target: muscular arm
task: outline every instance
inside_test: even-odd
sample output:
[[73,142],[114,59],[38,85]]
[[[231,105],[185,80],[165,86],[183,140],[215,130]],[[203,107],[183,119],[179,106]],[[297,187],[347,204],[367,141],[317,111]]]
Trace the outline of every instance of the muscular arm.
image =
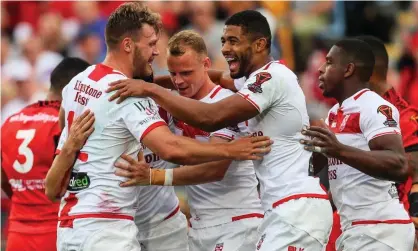
[[193,126],[210,132],[221,129],[226,127],[235,125],[240,122],[251,119],[259,114],[259,111],[251,104],[242,97],[237,94],[233,95],[215,103],[210,104],[183,97],[172,93],[156,85],[149,85],[146,89],[149,96],[167,111],[175,117]]
[[356,148],[344,145],[336,157],[346,164],[351,166],[371,176],[376,178],[402,182],[408,177],[408,168],[402,141],[401,136],[396,134],[390,134],[377,137],[369,141],[369,147],[371,151],[366,151]]
[[[253,145],[250,141],[254,142],[255,139],[242,139],[240,144],[239,140],[229,143],[203,143],[189,138],[173,135],[167,126],[160,126],[151,131],[142,139],[142,143],[152,151],[163,159],[167,161],[179,164],[188,164],[193,165],[213,161],[229,159],[252,159],[259,158],[254,153],[259,151],[268,152],[269,148],[261,149],[255,149],[258,145]],[[260,142],[260,145],[264,145],[268,142],[268,147],[271,143],[268,139],[268,141]],[[261,137],[258,139],[267,139],[267,137]],[[244,144],[243,140],[248,142]]]
[[[176,186],[187,185],[193,185],[206,183],[218,181],[222,180],[228,168],[232,161],[230,160],[224,160],[220,161],[210,162],[198,165],[188,166],[184,166],[177,168],[173,169],[173,181],[172,185]],[[210,142],[217,143],[226,142],[228,141],[217,137],[211,137]]]

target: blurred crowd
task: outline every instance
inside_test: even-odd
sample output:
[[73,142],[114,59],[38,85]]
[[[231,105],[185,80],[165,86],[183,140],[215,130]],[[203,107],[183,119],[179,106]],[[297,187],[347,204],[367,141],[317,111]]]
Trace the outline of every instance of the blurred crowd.
[[[331,43],[342,37],[366,34],[377,36],[386,43],[390,54],[390,65],[389,80],[410,103],[418,105],[418,76],[417,72],[418,48],[418,2],[399,2],[395,1],[373,2],[323,2],[221,1],[217,2],[201,1],[150,1],[144,3],[162,16],[164,31],[159,42],[161,55],[157,57],[154,63],[155,75],[167,74],[166,59],[166,47],[169,36],[182,29],[195,29],[205,38],[214,69],[226,69],[226,63],[221,54],[220,38],[225,18],[243,9],[256,9],[267,17],[273,34],[273,45],[272,56],[277,59],[283,59],[289,67],[297,73],[308,100],[311,116],[323,116],[327,109],[335,101],[323,99],[317,87],[317,69],[324,61],[324,56]],[[83,58],[92,64],[100,62],[105,54],[104,31],[107,17],[122,2],[118,1],[95,2],[79,1],[3,2],[1,4],[1,88],[1,116],[2,122],[9,116],[28,104],[44,97],[49,85],[49,73],[65,56],[75,56]]]
[[[390,68],[388,80],[410,103],[418,106],[418,1],[348,2],[339,1],[317,2],[228,1],[215,2],[211,1],[152,1],[144,3],[162,16],[164,31],[160,38],[159,45],[161,54],[154,60],[154,71],[156,75],[167,74],[166,53],[168,38],[176,32],[183,29],[194,29],[204,37],[214,68],[227,70],[227,65],[221,53],[221,44],[220,39],[225,19],[236,12],[248,9],[259,10],[269,21],[273,37],[272,57],[284,60],[288,67],[297,73],[307,99],[311,118],[324,117],[329,107],[334,101],[323,98],[317,86],[318,68],[324,61],[327,50],[334,41],[345,36],[370,35],[378,37],[386,43],[390,59]],[[30,103],[44,98],[49,85],[49,74],[62,58],[68,56],[78,56],[93,64],[103,61],[105,53],[104,32],[107,18],[114,9],[123,2],[119,1],[94,2],[80,1],[41,1],[9,2],[1,1],[1,119],[3,123],[6,118]]]

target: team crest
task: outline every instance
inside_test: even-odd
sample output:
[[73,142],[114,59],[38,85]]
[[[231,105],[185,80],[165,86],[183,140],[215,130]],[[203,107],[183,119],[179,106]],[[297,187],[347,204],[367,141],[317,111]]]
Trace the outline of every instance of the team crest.
[[263,234],[260,239],[258,243],[257,244],[256,248],[258,248],[255,250],[260,250],[261,247],[266,236],[266,234]]
[[265,82],[271,79],[272,78],[270,73],[266,72],[261,72],[257,74],[256,75],[256,80],[253,84],[249,84],[248,87],[249,90],[254,93],[262,93],[263,91],[261,85]]
[[220,243],[216,244],[214,251],[222,251],[223,249],[224,243]]
[[397,126],[397,122],[393,119],[392,108],[386,105],[382,105],[377,108],[377,113],[381,113],[382,114],[386,117],[386,121],[383,124],[386,126],[391,127],[395,127]]

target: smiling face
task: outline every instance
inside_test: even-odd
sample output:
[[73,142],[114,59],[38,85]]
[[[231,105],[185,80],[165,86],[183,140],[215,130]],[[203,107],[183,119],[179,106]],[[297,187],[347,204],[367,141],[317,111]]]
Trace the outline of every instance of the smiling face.
[[223,35],[221,39],[222,45],[222,53],[227,61],[228,63],[231,77],[235,79],[250,75],[252,66],[253,51],[252,50],[252,43],[244,33],[243,35],[242,27],[233,25],[226,25],[224,29]]
[[152,74],[152,70],[151,66],[153,61],[155,57],[159,55],[159,51],[157,47],[157,43],[159,38],[157,33],[153,27],[147,24],[144,24],[141,29],[139,33],[139,38],[133,43],[135,44],[133,52],[133,67],[134,71],[133,76],[139,78],[148,76]]
[[210,67],[210,61],[208,57],[195,51],[187,46],[183,46],[185,53],[177,56],[169,54],[167,61],[168,70],[169,70],[172,81],[181,96],[190,98],[194,98],[204,84],[207,76],[207,72]]
[[319,69],[320,76],[319,77],[319,87],[323,92],[323,97],[335,97],[339,95],[340,90],[339,86],[343,81],[345,77],[346,71],[346,65],[342,61],[342,57],[343,57],[341,49],[337,46],[333,46],[330,50],[326,57],[326,61]]

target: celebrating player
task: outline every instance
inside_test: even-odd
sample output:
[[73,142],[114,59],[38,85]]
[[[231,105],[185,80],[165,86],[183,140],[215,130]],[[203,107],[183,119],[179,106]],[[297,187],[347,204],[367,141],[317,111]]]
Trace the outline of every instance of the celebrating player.
[[320,67],[319,87],[323,90],[323,96],[336,98],[338,102],[329,112],[326,123],[329,128],[317,127],[312,126],[303,133],[314,138],[310,140],[303,140],[306,149],[315,152],[313,165],[328,162],[330,188],[334,202],[340,215],[342,234],[337,241],[337,250],[412,250],[414,239],[414,228],[411,220],[399,200],[397,191],[393,181],[403,181],[407,178],[408,172],[399,126],[399,112],[394,106],[367,88],[367,82],[372,74],[375,60],[372,50],[365,42],[355,39],[346,39],[338,42],[332,47],[326,58],[326,63]]
[[[233,161],[227,160],[192,166],[185,166],[173,169],[151,169],[153,178],[151,185],[187,185],[214,182],[202,185],[186,186],[187,194],[192,216],[189,237],[190,249],[198,251],[221,249],[230,250],[235,249],[253,251],[257,240],[257,228],[263,216],[260,202],[257,191],[257,181],[252,163],[248,161]],[[173,36],[168,43],[168,66],[173,83],[182,96],[208,103],[213,103],[232,95],[232,92],[214,84],[207,74],[210,64],[205,43],[202,37],[193,31],[181,31]],[[240,132],[246,132],[248,122],[241,123],[236,126],[220,130],[213,133],[208,133],[188,125],[174,118],[174,125],[177,133],[204,141],[217,142],[229,141],[239,136]],[[119,175],[130,178],[133,182],[129,185],[149,185],[150,175],[148,168],[144,168],[143,176],[134,176],[132,170],[145,166],[135,163],[131,165],[117,164],[122,170],[116,171]],[[172,172],[168,176],[173,177],[172,182],[166,180],[166,172]]]
[[[95,115],[94,130],[79,153],[72,169],[62,170],[63,174],[71,170],[69,188],[62,200],[59,218],[57,246],[61,250],[140,250],[141,246],[136,238],[138,231],[133,221],[136,201],[140,191],[136,188],[121,188],[118,184],[124,180],[114,175],[114,164],[122,154],[129,156],[136,156],[142,144],[163,159],[180,164],[192,164],[225,159],[262,159],[256,154],[269,152],[270,140],[266,137],[240,139],[230,143],[218,143],[206,144],[190,139],[173,135],[158,114],[158,108],[151,98],[133,98],[122,104],[108,101],[110,94],[104,92],[110,82],[122,79],[145,76],[149,72],[153,58],[159,54],[156,45],[161,24],[160,18],[138,2],[121,4],[110,16],[106,28],[107,55],[103,63],[91,66],[73,78],[63,91],[63,102],[59,118],[65,120],[65,131],[69,130],[73,120],[89,108]],[[68,152],[61,151],[53,163],[63,163],[59,159],[67,158]],[[65,144],[66,136],[61,136],[59,146]],[[63,177],[55,177],[56,183],[62,183]],[[54,166],[60,169],[60,164]]]
[[7,192],[12,201],[9,230],[6,250],[10,251],[33,250],[51,251],[56,250],[56,229],[59,204],[50,202],[44,193],[44,182],[45,176],[53,161],[54,153],[61,131],[58,121],[59,110],[61,103],[61,92],[64,87],[73,77],[87,68],[90,64],[78,58],[65,58],[51,73],[51,85],[46,100],[30,105],[8,118],[2,127],[1,153],[2,159],[2,189]]
[[[249,130],[252,135],[269,135],[275,140],[272,151],[261,160],[253,162],[261,187],[261,202],[266,213],[259,230],[258,250],[275,250],[306,249],[321,250],[327,241],[332,222],[332,210],[325,191],[320,187],[318,179],[308,176],[310,153],[304,150],[298,141],[306,138],[299,132],[303,127],[309,125],[305,99],[295,74],[285,66],[275,61],[270,62],[271,33],[266,19],[258,12],[249,10],[236,13],[227,20],[222,39],[222,52],[228,62],[231,77],[236,78],[246,77],[247,81],[239,92],[217,102],[210,104],[175,95],[157,85],[145,84],[137,80],[128,79],[114,82],[107,91],[118,91],[111,96],[110,100],[118,98],[118,103],[131,96],[149,96],[175,117],[188,124],[209,131],[215,131],[254,118],[249,121]],[[315,211],[315,217],[311,216]]]

